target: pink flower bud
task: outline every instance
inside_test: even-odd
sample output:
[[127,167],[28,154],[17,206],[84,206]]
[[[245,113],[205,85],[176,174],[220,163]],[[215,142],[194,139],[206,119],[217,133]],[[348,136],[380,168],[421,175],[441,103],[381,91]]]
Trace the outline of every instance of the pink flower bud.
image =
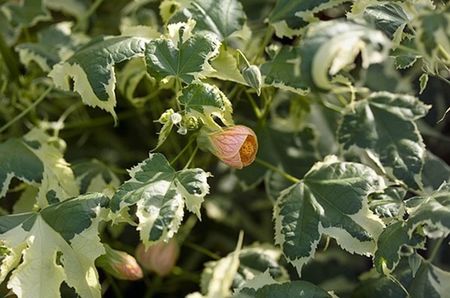
[[169,274],[172,270],[175,265],[179,255],[179,247],[177,242],[173,238],[167,242],[159,242],[153,245],[146,249],[142,243],[138,245],[135,255],[138,261],[146,270],[154,272],[160,276],[165,276]]
[[258,147],[257,137],[253,130],[243,125],[238,125],[236,126],[228,127],[218,131],[208,133],[204,131],[199,135],[198,141],[200,148],[208,150],[228,165],[234,168],[240,169],[251,164],[255,160]]
[[105,248],[106,254],[99,257],[96,261],[96,265],[100,267],[113,276],[119,279],[126,280],[137,280],[143,278],[143,273],[141,267],[137,264],[136,259],[132,256],[125,252],[113,249],[105,244]]

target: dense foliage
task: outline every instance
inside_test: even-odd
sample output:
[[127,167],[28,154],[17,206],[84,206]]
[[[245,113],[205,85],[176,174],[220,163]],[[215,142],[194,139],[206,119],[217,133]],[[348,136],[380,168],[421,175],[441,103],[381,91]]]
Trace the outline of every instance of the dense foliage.
[[450,297],[450,166],[448,110],[450,89],[450,5],[447,1],[417,0],[380,1],[374,0],[133,0],[36,0],[0,1],[0,296],[48,298],[53,297],[340,297]]

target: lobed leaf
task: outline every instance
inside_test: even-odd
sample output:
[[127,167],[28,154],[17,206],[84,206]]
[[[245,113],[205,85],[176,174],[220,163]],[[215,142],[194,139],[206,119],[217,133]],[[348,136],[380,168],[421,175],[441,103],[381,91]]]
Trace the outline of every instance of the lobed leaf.
[[33,26],[40,21],[50,20],[50,15],[44,4],[45,0],[24,0],[20,3],[10,2],[5,5],[1,8],[10,22],[15,26],[20,26],[29,27]]
[[368,208],[367,197],[370,193],[381,190],[384,186],[383,180],[370,168],[361,164],[336,161],[336,158],[329,157],[323,162],[316,163],[306,175],[302,181],[290,187],[282,192],[274,207],[275,231],[275,243],[280,245],[288,261],[295,266],[300,275],[303,264],[313,257],[320,237],[324,234],[336,239],[339,245],[350,252],[366,255],[372,254],[376,248],[376,241],[384,226],[380,219],[375,216]]
[[221,41],[228,39],[234,33],[241,30],[246,20],[246,16],[241,3],[237,0],[225,0],[221,1],[209,0],[190,0],[184,9],[183,9],[171,17],[170,23],[185,22],[189,19],[192,19],[196,21],[196,25],[195,30],[200,31],[208,31],[214,33],[219,39]]
[[179,23],[169,29],[169,36],[173,36],[174,40],[165,38],[154,39],[148,42],[145,49],[145,56],[147,67],[147,72],[158,80],[168,80],[171,76],[190,84],[195,79],[197,79],[205,68],[210,67],[207,61],[217,55],[220,47],[220,42],[214,34],[206,33],[199,33],[191,34],[190,31],[194,28],[187,23]]
[[446,65],[450,65],[449,52],[450,54],[450,5],[447,5],[440,10],[431,11],[425,10],[413,21],[416,28],[416,34],[415,42],[417,47],[426,59],[428,65],[427,70],[433,74],[438,73],[439,67],[442,63]]
[[302,52],[301,48],[288,46],[285,46],[270,60],[265,63],[261,66],[261,74],[263,75],[265,84],[271,85],[278,88],[290,91],[303,95],[309,92],[309,84],[304,80],[301,66],[302,60]]
[[0,217],[0,224],[1,246],[7,249],[8,253],[2,263],[0,274],[1,281],[11,272],[7,287],[13,291],[19,298],[26,297],[61,297],[60,288],[63,281],[75,289],[76,293],[82,297],[101,297],[100,285],[94,263],[96,258],[105,252],[98,235],[98,223],[105,217],[104,213],[108,204],[108,199],[101,194],[89,194],[61,202],[42,209],[39,213],[25,213]]
[[421,187],[421,173],[425,151],[423,141],[414,121],[424,116],[430,107],[422,103],[417,98],[406,95],[398,95],[385,92],[373,93],[366,99],[358,102],[353,106],[348,108],[338,129],[338,140],[346,149],[353,145],[368,150],[378,159],[388,172],[414,189]]
[[116,99],[114,91],[116,79],[115,75],[114,66],[116,64],[134,57],[143,56],[145,47],[147,40],[143,38],[120,36],[114,37],[101,37],[93,40],[77,51],[68,59],[55,65],[49,74],[57,87],[66,90],[71,90],[71,86],[70,81],[73,80],[73,91],[78,92],[83,102],[87,105],[94,107],[98,107],[107,111],[116,119],[114,108],[116,104]]
[[305,27],[310,22],[317,20],[314,16],[314,14],[345,2],[345,0],[278,0],[274,8],[269,16],[269,23],[273,26],[278,37],[292,37],[301,33],[301,29]]
[[73,173],[68,163],[64,160],[63,155],[52,143],[54,140],[43,132],[37,129],[33,129],[20,139],[10,139],[4,143],[0,144],[0,163],[2,166],[0,169],[0,197],[5,196],[12,178],[15,177],[20,180],[29,184],[39,187],[39,191],[36,200],[38,204],[41,208],[53,203],[61,201],[78,194],[78,190],[75,181]]
[[200,169],[188,169],[179,171],[175,171],[163,155],[158,153],[155,153],[129,171],[131,178],[120,186],[118,190],[113,197],[111,203],[111,210],[119,214],[123,214],[129,211],[130,206],[135,205],[137,206],[136,214],[139,220],[138,228],[142,241],[147,245],[160,240],[164,241],[170,239],[177,231],[184,215],[184,208],[185,204],[189,211],[194,212],[200,219],[200,207],[205,195],[209,192],[209,187],[206,181],[210,174]]
[[32,61],[38,64],[42,70],[48,72],[52,69],[54,65],[68,58],[73,54],[77,47],[85,41],[87,38],[79,34],[72,34],[71,29],[71,23],[67,22],[62,22],[44,29],[38,33],[38,42],[34,43],[25,43],[19,44],[16,48],[19,54],[20,60],[24,65],[28,66]]

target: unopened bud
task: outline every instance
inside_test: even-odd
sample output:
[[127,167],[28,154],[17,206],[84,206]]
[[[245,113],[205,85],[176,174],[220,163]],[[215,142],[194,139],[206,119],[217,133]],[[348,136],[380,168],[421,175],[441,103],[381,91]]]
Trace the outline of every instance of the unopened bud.
[[125,252],[113,249],[105,244],[105,248],[106,254],[99,257],[96,261],[96,265],[106,271],[106,272],[119,279],[126,280],[137,280],[143,278],[143,273],[141,268],[136,261],[134,257]]
[[242,70],[242,74],[246,82],[257,91],[257,94],[260,95],[262,80],[260,69],[255,65],[251,65],[246,67]]
[[162,114],[158,120],[158,122],[160,122],[162,124],[166,123],[174,113],[173,109],[169,109],[167,110]]
[[159,242],[151,246],[147,250],[142,243],[138,245],[135,255],[138,261],[146,270],[154,272],[160,276],[165,276],[169,274],[172,270],[175,265],[179,255],[179,247],[177,242],[173,238],[167,242]]
[[197,138],[197,143],[200,149],[209,151],[225,163],[234,168],[241,169],[253,163],[256,157],[258,149],[258,141],[255,132],[250,128],[243,125],[236,125],[219,130],[214,132],[210,132],[206,130],[201,130]]
[[177,124],[181,122],[182,120],[182,116],[178,113],[172,113],[174,114],[170,115],[171,120],[173,124]]
[[199,124],[197,118],[193,116],[186,116],[184,120],[184,124],[186,128],[190,130],[197,129]]

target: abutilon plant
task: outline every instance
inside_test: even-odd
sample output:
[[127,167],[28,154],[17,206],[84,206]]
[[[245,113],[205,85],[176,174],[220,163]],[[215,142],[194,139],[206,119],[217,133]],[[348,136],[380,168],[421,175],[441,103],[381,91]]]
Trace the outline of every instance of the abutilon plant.
[[0,296],[24,298],[83,297],[192,297],[450,297],[449,235],[450,231],[449,100],[450,86],[450,5],[447,1],[417,0],[384,1],[380,0],[157,0],[141,1],[63,0],[0,0]]

